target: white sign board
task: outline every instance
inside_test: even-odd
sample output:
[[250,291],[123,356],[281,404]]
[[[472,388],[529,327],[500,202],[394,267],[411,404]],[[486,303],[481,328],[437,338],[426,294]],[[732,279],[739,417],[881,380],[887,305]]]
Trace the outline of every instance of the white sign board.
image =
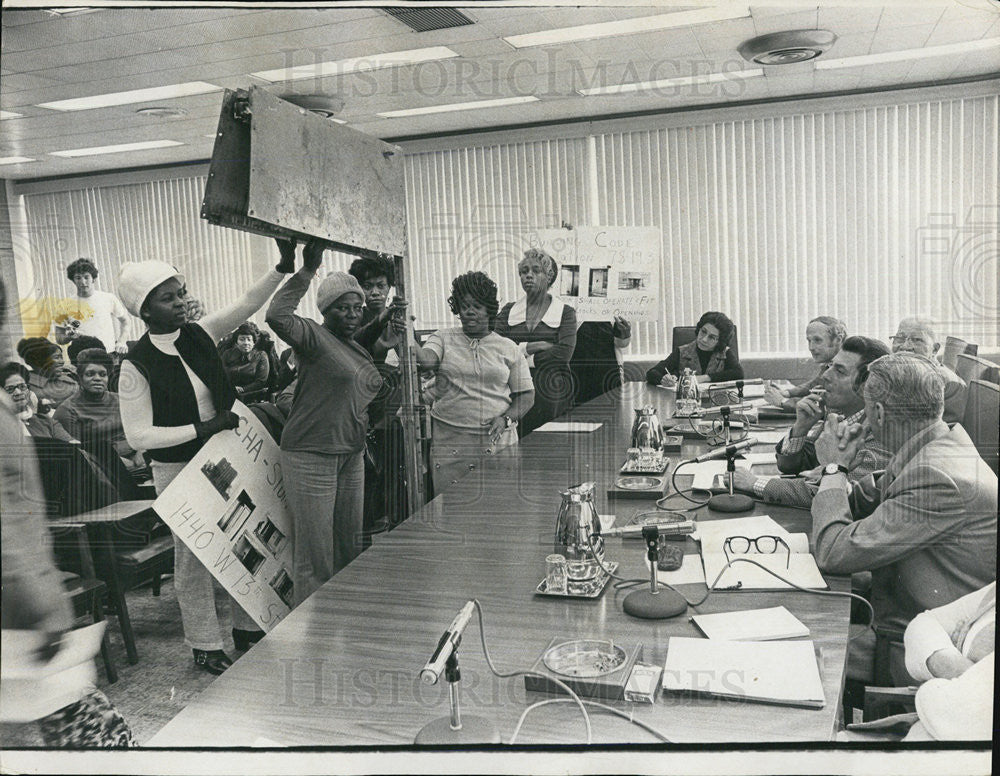
[[210,439],[156,500],[153,509],[263,630],[268,631],[290,612],[292,601],[292,561],[291,516],[286,504],[278,445],[255,416],[239,401],[232,408],[241,418],[238,429],[219,433]]
[[660,259],[660,231],[651,227],[600,227],[579,227],[573,230],[559,229],[540,229],[528,236],[529,244],[546,250],[560,264],[560,273],[552,289],[563,301],[575,308],[578,321],[611,321],[617,313],[631,322],[659,320],[661,288]]

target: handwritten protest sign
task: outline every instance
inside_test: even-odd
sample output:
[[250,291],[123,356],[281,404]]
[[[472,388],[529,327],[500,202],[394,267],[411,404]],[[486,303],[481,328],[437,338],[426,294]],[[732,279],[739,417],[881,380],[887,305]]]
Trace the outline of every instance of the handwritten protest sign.
[[631,322],[659,320],[661,283],[660,268],[660,233],[655,227],[579,227],[573,230],[559,229],[542,229],[527,234],[527,241],[530,245],[544,249],[554,257],[560,266],[560,273],[551,291],[574,307],[579,321],[610,321],[617,313]]
[[255,416],[239,401],[232,408],[240,417],[239,429],[219,433],[210,439],[156,500],[153,509],[263,630],[268,631],[290,612],[292,600],[292,562],[291,517],[286,504],[278,445]]

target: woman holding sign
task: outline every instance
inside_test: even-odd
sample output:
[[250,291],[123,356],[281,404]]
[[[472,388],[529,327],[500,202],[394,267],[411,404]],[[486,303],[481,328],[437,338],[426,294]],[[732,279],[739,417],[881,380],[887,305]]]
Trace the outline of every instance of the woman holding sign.
[[[231,410],[237,396],[214,343],[258,310],[277,288],[284,274],[295,270],[292,261],[283,260],[228,307],[189,324],[184,276],[169,264],[156,260],[123,265],[119,281],[119,294],[127,310],[144,321],[149,329],[125,356],[118,381],[122,424],[130,447],[148,453],[156,493],[161,493],[214,433],[238,427],[239,417]],[[231,645],[244,650],[264,634],[175,533],[174,584],[180,608],[186,644],[192,648],[196,666],[210,673],[220,674],[233,663],[225,651]]]
[[498,314],[495,329],[496,333],[519,344],[523,354],[527,357],[535,390],[535,403],[521,421],[518,434],[522,437],[538,427],[567,411],[572,406],[574,383],[569,364],[577,342],[576,311],[548,292],[558,275],[558,267],[554,259],[544,251],[533,248],[526,251],[518,266],[519,279],[525,294],[515,302],[506,304]]
[[589,321],[578,324],[577,343],[570,364],[574,375],[576,391],[575,404],[582,404],[622,385],[622,366],[619,359],[621,351],[629,345],[631,338],[631,324],[617,313],[612,321]]

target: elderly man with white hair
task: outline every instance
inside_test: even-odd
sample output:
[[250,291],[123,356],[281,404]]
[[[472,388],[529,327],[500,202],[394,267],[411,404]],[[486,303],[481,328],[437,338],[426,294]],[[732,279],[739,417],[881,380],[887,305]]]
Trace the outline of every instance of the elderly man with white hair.
[[[925,317],[913,316],[905,318],[899,322],[896,333],[891,339],[891,348],[893,353],[902,352],[909,352],[935,359],[941,345],[936,335],[934,322]],[[941,365],[941,373],[945,379],[944,408],[943,420],[947,423],[958,423],[963,419],[967,395],[967,385],[952,369]]]
[[[812,503],[812,545],[819,567],[827,573],[848,574],[868,570],[872,572],[871,600],[875,614],[876,650],[886,645],[889,676],[874,676],[876,682],[913,683],[905,668],[901,639],[903,629],[918,613],[950,602],[996,579],[997,521],[997,477],[979,455],[965,430],[959,424],[949,427],[942,419],[945,381],[939,363],[911,352],[886,355],[870,364],[865,390],[865,419],[876,439],[892,454],[884,472],[873,474],[852,485],[845,474],[864,438],[864,429],[830,414],[814,448],[824,471],[819,489]],[[870,681],[873,665],[870,639],[853,639],[849,648],[848,677]]]

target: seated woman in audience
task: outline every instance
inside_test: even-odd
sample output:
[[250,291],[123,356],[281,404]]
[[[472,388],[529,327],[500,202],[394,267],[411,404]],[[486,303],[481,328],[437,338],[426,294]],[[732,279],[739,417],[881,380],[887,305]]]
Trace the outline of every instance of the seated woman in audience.
[[69,433],[86,445],[92,442],[106,442],[112,445],[118,455],[130,470],[146,466],[142,456],[129,446],[122,425],[118,394],[109,390],[108,383],[113,366],[113,358],[102,348],[87,349],[79,353],[77,360],[77,372],[80,379],[80,391],[57,408],[54,417]]
[[270,371],[268,358],[266,353],[256,348],[260,330],[251,324],[245,323],[236,328],[234,344],[222,353],[222,362],[239,398],[254,396],[259,396],[261,392],[266,390]]
[[104,344],[99,338],[87,335],[79,335],[72,340],[66,347],[66,354],[73,368],[77,367],[78,358],[80,353],[85,350],[95,348],[106,351]]
[[50,403],[55,407],[78,391],[78,382],[73,368],[65,364],[62,348],[54,343],[42,337],[33,337],[20,340],[17,346],[17,353],[32,370],[28,382],[29,386],[38,399]]
[[675,349],[668,357],[648,370],[646,377],[649,384],[673,387],[685,368],[691,369],[699,382],[721,382],[742,379],[744,375],[743,369],[735,354],[729,346],[735,329],[733,322],[724,313],[711,311],[703,314],[696,325],[696,340]]
[[994,663],[996,624],[996,582],[950,603],[918,614],[907,626],[904,636],[906,670],[912,678],[922,683],[915,697],[918,720],[903,740],[989,740],[993,734],[992,715],[994,696]]
[[619,315],[615,315],[613,322],[591,321],[580,323],[577,330],[577,342],[570,364],[574,376],[575,388],[574,404],[582,404],[620,386],[622,382],[622,371],[618,356],[619,351],[628,346],[631,338],[631,324]]
[[575,310],[548,292],[558,274],[558,267],[554,259],[544,251],[532,248],[526,251],[518,266],[520,282],[525,294],[515,302],[506,304],[498,314],[495,329],[498,335],[513,340],[527,357],[535,392],[535,403],[519,423],[518,432],[521,437],[567,411],[573,403],[573,378],[569,363],[576,345],[577,331]]
[[9,362],[0,369],[0,381],[13,402],[17,418],[22,422],[24,434],[39,438],[50,438],[72,443],[78,442],[55,418],[49,415],[39,415],[33,405],[31,392],[28,384],[29,372],[24,366],[15,362]]
[[[162,493],[206,442],[219,431],[237,428],[240,419],[231,409],[237,397],[214,343],[259,309],[279,285],[283,274],[293,271],[294,264],[283,261],[254,284],[235,303],[189,324],[184,278],[173,266],[159,260],[125,264],[120,273],[119,293],[127,310],[147,323],[148,330],[129,351],[122,366],[119,396],[123,428],[131,448],[147,452],[156,493]],[[262,636],[254,620],[232,599],[185,543],[174,533],[175,560],[174,581],[187,646],[192,649],[196,667],[213,674],[221,674],[232,662],[224,650],[231,645],[243,650]]]
[[[298,376],[291,409],[281,437],[281,459],[287,502],[293,518],[293,597],[297,606],[360,553],[362,548],[365,439],[368,421],[367,408],[383,384],[371,354],[353,339],[362,318],[364,292],[355,278],[344,272],[330,272],[317,289],[316,304],[323,317],[323,324],[294,314],[322,262],[324,246],[320,240],[309,240],[303,250],[303,266],[275,294],[267,310],[266,322],[276,335],[295,349],[298,366]],[[283,262],[294,263],[295,241],[277,240]],[[375,347],[383,352],[390,344],[381,337]]]
[[453,279],[449,307],[460,320],[461,326],[439,330],[428,337],[423,347],[416,343],[411,324],[409,328],[410,345],[420,367],[437,373],[431,394],[432,444],[431,451],[435,489],[438,494],[476,465],[483,455],[517,443],[516,425],[534,403],[534,390],[527,362],[517,345],[494,332],[498,306],[497,285],[483,272],[468,272]]

